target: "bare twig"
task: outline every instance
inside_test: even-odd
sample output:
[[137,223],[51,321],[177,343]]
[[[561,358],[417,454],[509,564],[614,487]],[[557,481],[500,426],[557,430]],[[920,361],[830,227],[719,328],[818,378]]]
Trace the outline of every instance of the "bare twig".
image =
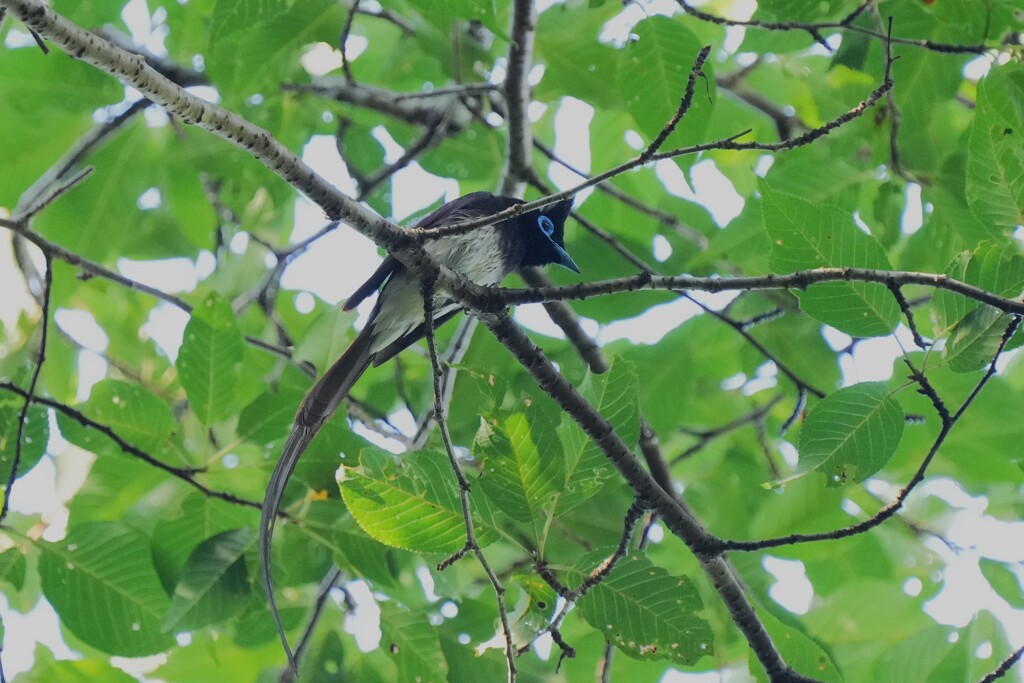
[[617,469],[637,496],[660,515],[671,532],[686,543],[699,562],[770,679],[774,681],[805,681],[810,680],[795,673],[784,661],[723,556],[717,539],[707,533],[691,514],[644,470],[611,426],[575,389],[553,366],[545,356],[505,313],[486,313],[474,311],[502,344],[506,346],[534,378],[537,383],[584,431]]
[[1010,654],[1007,658],[1003,660],[995,670],[981,679],[978,683],[993,683],[1006,675],[1010,670],[1024,655],[1024,647],[1020,647]]
[[[294,652],[295,663],[301,662],[311,640],[314,630],[322,615],[330,595],[341,575],[341,570],[335,565],[325,576],[318,588],[313,607],[313,612],[309,618]],[[280,676],[281,683],[291,683],[295,678],[295,671],[290,667],[285,667]]]
[[981,54],[986,46],[982,43],[969,45],[941,43],[929,40],[918,40],[906,38],[889,37],[884,33],[859,26],[852,22],[870,5],[870,0],[865,0],[853,11],[840,21],[811,23],[791,21],[731,20],[704,12],[691,5],[687,0],[675,0],[686,13],[700,20],[718,25],[751,27],[775,31],[800,31],[808,33],[815,41],[828,47],[821,33],[830,30],[841,30],[861,33],[871,37],[942,53],[958,53]]
[[764,404],[747,413],[714,428],[702,430],[683,430],[688,434],[697,438],[697,442],[682,452],[672,460],[672,464],[676,464],[704,448],[707,444],[721,436],[748,425],[754,425],[763,424],[764,418],[776,404],[780,402],[783,397],[780,393]]
[[[476,318],[469,316],[463,316],[444,354],[442,374],[440,381],[442,392],[442,405],[446,407],[450,404],[455,385],[456,373],[452,365],[460,363],[469,348],[469,343],[478,324]],[[434,406],[425,411],[418,420],[416,432],[410,442],[410,447],[414,450],[422,448],[425,444],[430,432],[430,428],[434,421]]]
[[679,106],[674,114],[665,125],[658,135],[640,155],[640,159],[649,160],[661,147],[688,111],[692,103],[697,78],[704,75],[702,69],[710,54],[711,46],[703,46],[698,53],[690,72],[688,80]]
[[350,83],[355,83],[355,79],[351,70],[351,64],[346,49],[346,44],[352,28],[354,19],[359,9],[360,0],[353,0],[353,3],[349,9],[342,30],[339,41],[339,46],[342,56],[342,67],[346,80]]
[[209,488],[196,480],[194,475],[205,470],[193,468],[180,468],[169,465],[126,441],[108,426],[91,419],[83,413],[62,403],[30,393],[7,381],[0,381],[0,390],[9,391],[25,398],[27,403],[33,403],[51,408],[67,416],[84,426],[97,431],[108,437],[126,453],[183,481],[207,496],[234,504],[257,509],[261,507],[258,502],[242,498],[229,493]]
[[[941,419],[941,428],[923,460],[909,481],[892,501],[866,520],[850,526],[826,532],[807,534],[793,534],[783,537],[753,541],[723,541],[724,547],[728,550],[751,551],[796,544],[845,538],[863,533],[878,526],[896,514],[902,507],[911,493],[924,479],[928,468],[949,434],[989,380],[995,374],[997,361],[1020,323],[1021,317],[1015,315],[1004,332],[1002,339],[986,372],[954,414],[949,416],[943,404],[936,394],[932,400]],[[925,381],[921,385],[927,395],[930,385]]]
[[517,678],[514,640],[504,599],[505,589],[487,560],[476,537],[472,515],[470,496],[470,483],[465,475],[454,451],[444,414],[445,404],[441,383],[442,373],[438,356],[434,331],[434,281],[423,280],[421,285],[424,303],[424,331],[429,353],[434,394],[434,415],[447,455],[458,485],[466,533],[466,542],[462,549],[438,565],[438,571],[443,570],[468,553],[474,554],[487,576],[494,590],[505,641],[505,650],[509,683],[514,683]]
[[[4,491],[2,506],[0,506],[0,525],[5,520],[8,513],[14,483],[17,478],[23,450],[25,431],[28,415],[28,410],[31,404],[46,356],[46,348],[48,336],[53,274],[52,259],[48,254],[44,254],[45,261],[44,282],[42,296],[40,334],[39,345],[27,390],[22,394],[23,402],[19,412],[14,453]],[[4,382],[0,385],[5,385],[10,383]]]
[[415,36],[415,30],[412,24],[407,20],[396,13],[386,8],[374,9],[370,9],[359,7],[356,11],[367,16],[382,19],[398,27],[406,36]]

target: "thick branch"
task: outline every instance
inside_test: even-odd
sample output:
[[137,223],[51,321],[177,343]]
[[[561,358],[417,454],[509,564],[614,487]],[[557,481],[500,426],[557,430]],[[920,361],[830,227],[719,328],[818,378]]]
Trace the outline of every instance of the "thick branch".
[[521,196],[525,186],[525,181],[532,166],[532,151],[533,139],[528,113],[528,107],[531,100],[528,78],[532,64],[537,18],[537,13],[534,0],[515,0],[512,21],[511,44],[508,57],[507,75],[504,84],[503,92],[506,104],[506,119],[508,126],[508,140],[503,181],[500,193],[504,195]]
[[750,646],[772,681],[804,681],[809,680],[794,674],[784,661],[745,595],[739,582],[729,569],[717,541],[645,470],[611,426],[554,367],[544,354],[506,314],[478,313],[479,317],[501,343],[505,345],[531,374],[540,387],[554,399],[566,413],[576,421],[615,467],[640,499],[646,502],[664,521],[667,527],[688,546],[701,564]]

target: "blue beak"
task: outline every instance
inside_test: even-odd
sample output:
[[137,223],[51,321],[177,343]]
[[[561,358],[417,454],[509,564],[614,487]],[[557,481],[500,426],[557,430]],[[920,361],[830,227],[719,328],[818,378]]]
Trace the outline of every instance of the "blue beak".
[[552,245],[559,257],[559,260],[555,263],[577,273],[581,273],[580,269],[564,248],[560,246],[552,240]]

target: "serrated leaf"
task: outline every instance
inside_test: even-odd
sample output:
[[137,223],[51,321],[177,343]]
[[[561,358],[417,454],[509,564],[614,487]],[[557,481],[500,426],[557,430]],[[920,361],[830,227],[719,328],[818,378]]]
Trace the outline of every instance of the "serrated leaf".
[[414,681],[424,683],[443,683],[448,680],[447,675],[448,667],[441,650],[438,638],[438,630],[429,623],[426,614],[410,611],[391,602],[381,603],[381,615],[382,647],[396,663],[398,670],[397,681]]
[[[634,659],[668,659],[672,662],[691,665],[704,655],[713,652],[714,636],[708,623],[696,614],[703,606],[697,587],[689,578],[673,576],[643,556],[631,555],[621,560],[608,576],[578,601],[578,608],[584,619],[606,639]],[[573,585],[578,585],[593,569],[610,555],[611,551],[596,551],[583,557],[568,573]]]
[[230,93],[245,95],[262,90],[286,74],[299,71],[299,52],[307,45],[318,42],[336,42],[338,28],[344,20],[345,5],[328,0],[305,0],[301,2],[287,2],[283,0],[217,0],[214,13],[214,27],[207,52],[207,66],[217,83]]
[[825,474],[827,486],[841,486],[851,479],[859,483],[878,471],[892,456],[901,438],[904,426],[904,415],[899,403],[892,398],[888,389],[882,383],[862,383],[838,390],[824,399],[811,410],[801,432],[799,450],[801,471],[818,470]]
[[[1024,258],[1015,248],[989,243],[983,243],[972,252],[963,252],[956,257],[945,270],[947,275],[998,295],[1010,298],[1018,298],[1024,290]],[[933,300],[937,336],[944,336],[970,313],[983,305],[976,301],[946,290],[936,290]]]
[[187,497],[180,503],[178,516],[162,518],[153,529],[152,552],[154,564],[167,593],[172,594],[181,577],[186,564],[195,549],[205,540],[218,534],[247,525],[255,525],[259,512],[236,506],[227,506],[196,491]]
[[963,373],[977,371],[992,361],[1008,325],[1010,317],[998,310],[989,306],[981,306],[968,313],[955,327],[942,354],[953,371]]
[[[588,374],[580,389],[583,395],[612,425],[618,435],[629,447],[633,447],[639,439],[640,420],[639,403],[639,382],[635,364],[618,357],[613,357],[608,371],[601,375]],[[565,448],[565,487],[558,495],[555,505],[558,515],[563,515],[596,494],[612,475],[612,466],[601,451],[572,419],[567,416],[563,418],[562,437]]]
[[104,380],[94,386],[84,411],[99,423],[109,427],[126,442],[143,450],[153,451],[166,444],[178,427],[169,408],[164,402],[138,385],[116,380]]
[[176,363],[181,383],[188,395],[191,408],[202,423],[208,426],[227,416],[235,409],[234,402],[236,388],[241,375],[241,368],[245,350],[244,339],[236,324],[235,316],[228,302],[216,293],[212,293],[194,309],[184,332],[184,337]]
[[202,542],[189,556],[173,594],[163,624],[164,631],[198,628],[225,620],[239,612],[245,605],[245,599],[251,594],[251,586],[243,554],[252,547],[255,537],[251,529],[243,528],[220,533]]
[[[623,59],[626,66],[621,72],[620,90],[628,109],[636,120],[648,143],[654,140],[677,111],[684,94],[693,63],[703,46],[700,40],[676,18],[655,15],[647,17],[634,28],[635,39],[625,46]],[[715,89],[710,59],[703,67],[706,78],[698,78],[694,95],[690,107],[681,123],[665,142],[663,151],[702,141],[712,114]],[[688,165],[694,161],[692,156],[676,158],[682,163]]]
[[555,427],[545,415],[537,410],[531,410],[526,413],[514,413],[502,419],[483,419],[474,446],[474,451],[482,461],[482,472],[478,482],[499,509],[518,521],[542,524],[551,511],[553,502],[565,484],[564,460],[561,456],[561,446]]
[[[372,537],[385,545],[421,552],[452,553],[462,548],[466,540],[464,521],[456,480],[446,456],[429,452],[406,453],[398,463],[391,454],[368,447],[361,452],[358,467],[344,467],[340,488],[345,504],[360,526]],[[474,507],[474,523],[481,547],[499,538],[496,529],[478,516],[478,509]],[[474,492],[472,499],[479,502],[483,497]]]
[[41,542],[36,545],[41,551],[39,569],[43,593],[60,616],[62,623],[81,640],[108,654],[135,657],[155,654],[173,646],[174,639],[163,632],[159,626],[169,602],[152,565],[149,540],[142,532],[117,522],[98,522],[71,528],[64,540],[55,543]]
[[303,392],[284,390],[273,393],[262,394],[243,409],[239,417],[236,433],[240,439],[259,444],[265,444],[286,437],[295,417],[296,410],[303,397]]
[[[1019,85],[1014,88],[1013,81],[999,69],[994,69],[978,86],[978,99],[968,147],[968,160],[965,192],[969,203],[974,211],[987,222],[1011,230],[1024,222],[1024,122],[1019,111],[1007,106],[1003,104],[1024,95],[1024,89]],[[1010,67],[1007,73],[1019,76],[1024,72]]]
[[[771,242],[771,266],[774,273],[785,273],[820,267],[855,267],[889,270],[891,265],[877,240],[856,228],[851,214],[836,207],[812,204],[797,197],[778,193],[763,181],[760,185],[764,225]],[[797,294],[801,307],[807,314],[852,336],[865,337],[886,335],[892,332],[899,319],[899,307],[888,290],[881,284],[857,282],[835,282],[817,285]]]

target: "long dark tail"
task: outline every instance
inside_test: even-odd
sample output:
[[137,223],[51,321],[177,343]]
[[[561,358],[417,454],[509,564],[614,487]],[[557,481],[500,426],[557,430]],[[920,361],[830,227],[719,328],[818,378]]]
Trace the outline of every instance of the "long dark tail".
[[274,595],[270,556],[271,542],[280,505],[288,482],[300,457],[323,423],[330,417],[371,362],[374,355],[370,350],[372,341],[371,326],[367,325],[345,352],[319,380],[305,397],[298,411],[293,428],[285,444],[280,458],[270,478],[262,506],[259,534],[259,552],[264,588],[290,667],[297,674],[297,665],[283,629]]

